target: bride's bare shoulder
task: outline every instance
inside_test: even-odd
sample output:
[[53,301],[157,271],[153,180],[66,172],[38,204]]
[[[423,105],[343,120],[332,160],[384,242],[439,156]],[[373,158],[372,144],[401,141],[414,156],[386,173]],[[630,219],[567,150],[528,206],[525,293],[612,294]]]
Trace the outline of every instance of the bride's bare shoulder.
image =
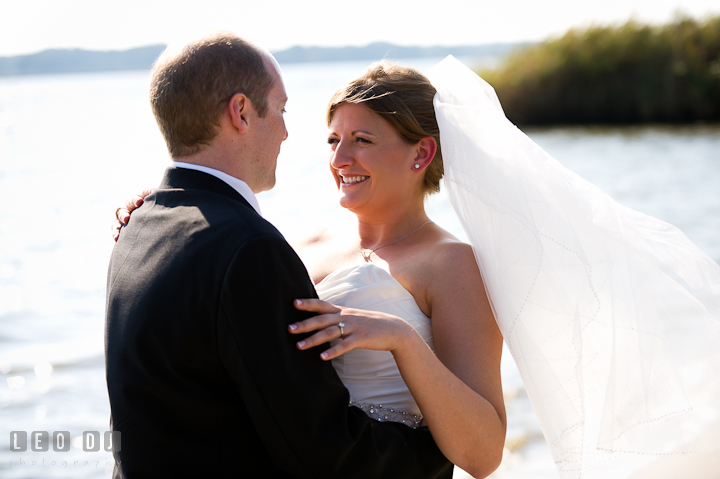
[[474,258],[475,258],[472,246],[453,237],[443,241],[438,244],[438,260],[446,264],[450,263],[471,261],[475,262]]
[[439,283],[453,283],[466,277],[471,280],[474,275],[479,274],[472,247],[461,241],[450,233],[438,227],[420,246],[412,251],[411,261],[406,261],[407,269],[406,279],[420,290],[428,291],[433,288]]
[[421,261],[426,277],[426,285],[428,289],[435,289],[439,286],[448,286],[450,290],[460,284],[482,284],[480,273],[472,246],[458,239],[449,233],[445,232],[434,240],[432,248],[428,248]]
[[311,277],[316,284],[329,274],[347,261],[349,240],[347,232],[341,229],[324,228],[316,230],[310,234],[293,242],[292,245],[305,265]]
[[293,239],[291,242],[291,246],[300,254],[302,251],[325,245],[333,239],[338,236],[339,232],[326,227],[316,229],[310,233]]
[[[461,330],[469,325],[473,328],[483,325],[483,332],[495,334],[497,327],[490,306],[482,276],[478,266],[472,246],[451,237],[439,242],[433,249],[433,256],[426,261],[427,272],[426,281],[426,301],[433,320]],[[461,320],[456,318],[466,318]]]

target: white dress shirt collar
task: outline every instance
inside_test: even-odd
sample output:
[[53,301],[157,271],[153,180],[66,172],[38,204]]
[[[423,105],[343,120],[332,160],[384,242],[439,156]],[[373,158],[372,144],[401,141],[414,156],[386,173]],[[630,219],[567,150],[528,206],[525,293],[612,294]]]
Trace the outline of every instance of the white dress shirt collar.
[[261,212],[259,204],[255,195],[249,186],[244,181],[218,170],[204,166],[189,163],[173,161],[171,166],[199,171],[209,174],[225,182],[239,193],[255,210],[261,216]]

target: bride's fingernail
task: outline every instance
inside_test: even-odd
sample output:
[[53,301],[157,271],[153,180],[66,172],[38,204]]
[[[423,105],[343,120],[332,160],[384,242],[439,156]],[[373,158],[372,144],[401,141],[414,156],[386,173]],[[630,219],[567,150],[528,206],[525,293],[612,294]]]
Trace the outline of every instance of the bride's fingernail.
[[320,354],[321,358],[325,360],[326,358],[327,360],[328,355],[327,351]]
[[292,324],[288,326],[288,327],[290,331],[294,331],[299,327],[296,324]]
[[295,302],[296,305],[301,306],[303,303],[303,301],[299,299],[296,299]]
[[301,341],[297,342],[297,346],[301,348],[305,346],[306,342],[306,341],[302,340],[304,341]]

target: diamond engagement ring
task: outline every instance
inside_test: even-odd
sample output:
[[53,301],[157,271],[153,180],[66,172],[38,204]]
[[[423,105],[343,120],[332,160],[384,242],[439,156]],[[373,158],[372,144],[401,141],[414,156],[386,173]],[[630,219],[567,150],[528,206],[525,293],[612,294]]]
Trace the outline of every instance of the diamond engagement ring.
[[344,326],[345,326],[343,322],[340,322],[336,325],[339,327],[340,331],[340,339],[344,339]]

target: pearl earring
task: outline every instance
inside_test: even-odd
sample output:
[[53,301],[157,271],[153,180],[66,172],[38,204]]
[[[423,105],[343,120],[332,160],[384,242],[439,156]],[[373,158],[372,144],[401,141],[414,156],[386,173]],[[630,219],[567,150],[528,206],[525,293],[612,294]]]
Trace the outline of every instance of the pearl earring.
[[414,167],[415,169],[419,169],[420,168],[420,164],[415,164]]

